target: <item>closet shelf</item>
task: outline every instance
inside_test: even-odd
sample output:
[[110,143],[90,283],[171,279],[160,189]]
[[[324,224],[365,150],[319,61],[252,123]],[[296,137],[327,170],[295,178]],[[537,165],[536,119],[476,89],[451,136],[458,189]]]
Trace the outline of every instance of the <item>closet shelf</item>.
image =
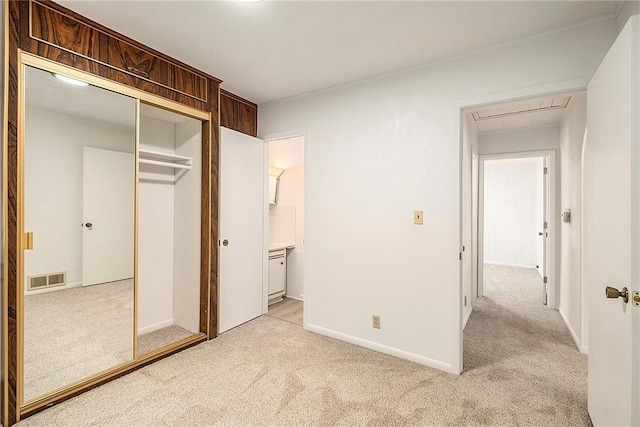
[[191,167],[192,159],[188,157],[145,150],[139,150],[139,163],[152,165],[169,167],[177,169],[184,169],[189,170]]

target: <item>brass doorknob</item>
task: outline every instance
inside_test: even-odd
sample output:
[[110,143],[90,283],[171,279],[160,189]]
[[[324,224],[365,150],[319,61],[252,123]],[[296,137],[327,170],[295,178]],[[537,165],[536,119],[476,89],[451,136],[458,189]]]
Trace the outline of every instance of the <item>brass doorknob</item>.
[[620,297],[621,298],[622,298],[625,303],[628,303],[629,299],[629,293],[627,288],[623,287],[621,291],[613,287],[607,286],[605,290],[605,294],[607,298],[615,299]]
[[224,239],[222,243],[223,245],[224,246],[228,246],[229,242],[227,239]]
[[85,226],[88,228],[92,228],[93,224],[91,222],[87,222],[86,224],[85,222]]

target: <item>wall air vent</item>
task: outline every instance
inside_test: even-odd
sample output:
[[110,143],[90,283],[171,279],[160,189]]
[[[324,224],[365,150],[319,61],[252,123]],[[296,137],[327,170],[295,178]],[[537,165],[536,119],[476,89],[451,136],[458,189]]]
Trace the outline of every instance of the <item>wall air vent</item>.
[[28,291],[37,290],[52,287],[62,286],[66,284],[66,272],[59,272],[57,273],[52,273],[44,275],[30,276],[28,278]]
[[528,101],[490,108],[483,110],[478,110],[471,113],[475,121],[487,120],[523,114],[561,109],[567,108],[572,96],[557,96],[559,97],[546,98],[533,101]]

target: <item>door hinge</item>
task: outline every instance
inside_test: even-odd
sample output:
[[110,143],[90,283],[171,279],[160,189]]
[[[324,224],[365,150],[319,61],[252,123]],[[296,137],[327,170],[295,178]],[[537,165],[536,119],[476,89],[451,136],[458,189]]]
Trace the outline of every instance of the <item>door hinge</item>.
[[462,252],[459,252],[459,260],[462,260]]
[[548,222],[545,221],[543,225],[543,228],[546,229],[548,228]]
[[545,276],[543,278],[543,283],[546,284],[548,283],[548,278],[549,277]]
[[548,169],[549,168],[545,167],[543,168],[543,172],[545,175],[548,174]]

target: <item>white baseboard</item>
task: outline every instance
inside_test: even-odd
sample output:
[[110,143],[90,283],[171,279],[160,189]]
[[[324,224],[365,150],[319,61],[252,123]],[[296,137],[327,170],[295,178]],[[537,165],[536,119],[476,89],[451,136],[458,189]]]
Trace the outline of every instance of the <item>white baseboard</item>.
[[511,267],[529,269],[533,269],[537,270],[535,265],[522,265],[506,263],[495,262],[485,261],[484,264],[494,265],[499,266]]
[[[582,346],[578,337],[570,323],[567,317],[563,311],[562,308],[558,308],[558,310],[573,339],[576,346],[580,352],[584,352],[582,350],[583,346]],[[584,348],[588,351],[588,348],[584,347]]]
[[473,310],[473,307],[471,306],[463,321],[463,330],[465,329],[469,319]]
[[72,282],[74,283],[69,283],[63,286],[58,286],[35,290],[26,290],[26,284],[25,287],[25,295],[33,295],[45,293],[52,292],[79,287],[82,285],[82,282]]
[[588,355],[588,347],[586,346],[580,346],[580,349],[579,347],[580,352],[586,355]]
[[300,301],[304,301],[302,297],[296,297],[288,295],[285,295],[287,299],[292,299]]
[[311,324],[307,324],[306,329],[313,332],[343,341],[373,350],[408,360],[437,369],[452,373],[450,364],[432,359],[419,355],[371,341],[360,338],[339,332]]
[[171,318],[154,324],[143,327],[138,329],[138,335],[141,335],[152,332],[156,330],[164,328],[170,326],[174,324],[173,318]]

